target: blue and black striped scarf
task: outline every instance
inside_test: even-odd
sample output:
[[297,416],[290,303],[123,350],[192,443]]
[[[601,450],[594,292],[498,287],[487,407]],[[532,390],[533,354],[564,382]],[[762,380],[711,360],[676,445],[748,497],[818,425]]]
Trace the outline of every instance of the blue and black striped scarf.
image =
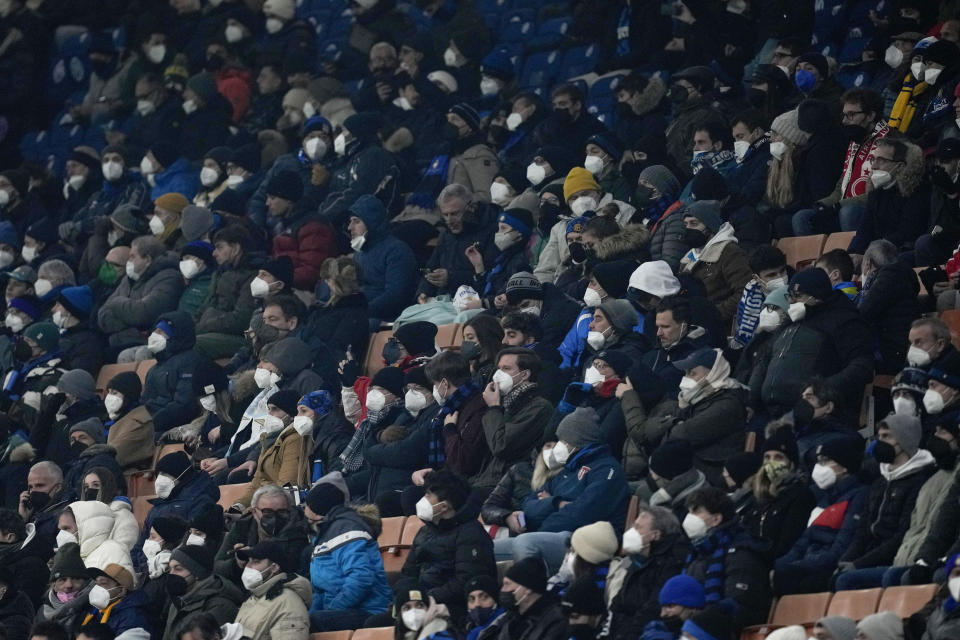
[[731,538],[729,530],[721,529],[713,532],[701,540],[694,543],[694,550],[688,556],[686,560],[687,567],[697,557],[709,559],[703,584],[705,591],[707,604],[719,602],[724,596],[725,570],[725,557]]
[[468,381],[456,389],[452,395],[446,400],[430,425],[431,433],[428,452],[428,461],[431,468],[440,470],[445,460],[445,450],[444,421],[447,416],[461,409],[465,402],[481,389],[483,385],[477,383],[472,380]]

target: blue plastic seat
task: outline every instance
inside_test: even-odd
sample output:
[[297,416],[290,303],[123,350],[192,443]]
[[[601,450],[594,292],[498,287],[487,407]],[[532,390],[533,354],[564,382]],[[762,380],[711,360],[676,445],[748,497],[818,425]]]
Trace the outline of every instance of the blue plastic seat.
[[530,88],[543,88],[552,84],[556,78],[560,61],[562,57],[558,50],[534,53],[528,56],[524,63],[520,77],[519,86]]
[[588,73],[594,70],[599,59],[600,49],[599,45],[587,45],[573,48],[567,51],[560,66],[565,77],[569,78],[574,77]]
[[535,26],[533,22],[516,20],[509,22],[499,30],[498,37],[498,42],[520,42],[532,35],[535,30]]
[[501,11],[501,21],[500,23],[501,29],[506,29],[512,22],[528,22],[532,24],[536,24],[536,12],[532,9],[516,9],[508,11]]
[[344,40],[348,37],[355,19],[351,16],[339,16],[330,21],[326,36],[328,40]]
[[512,5],[511,0],[477,0],[476,5],[476,10],[481,13],[500,13],[510,9]]
[[571,17],[561,17],[547,20],[540,24],[535,35],[531,38],[524,40],[529,51],[560,48],[566,39],[566,35],[572,21]]

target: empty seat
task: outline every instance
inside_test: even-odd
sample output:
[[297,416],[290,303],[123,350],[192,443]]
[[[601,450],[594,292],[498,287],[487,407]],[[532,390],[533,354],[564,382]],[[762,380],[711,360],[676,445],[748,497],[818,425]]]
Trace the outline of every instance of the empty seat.
[[149,501],[150,499],[158,497],[155,494],[153,495],[148,495],[138,496],[131,499],[133,513],[138,524],[142,531],[147,516],[153,505]]
[[826,615],[831,616],[844,616],[857,621],[877,611],[877,606],[883,589],[879,588],[842,591],[836,592],[830,602]]
[[554,50],[530,54],[524,63],[519,82],[519,86],[526,88],[543,87],[551,85],[556,77],[561,56],[559,51]]
[[955,347],[960,348],[960,321],[960,310],[948,310],[940,313],[939,318],[946,324],[950,330],[953,344]]
[[416,535],[423,526],[423,521],[418,517],[411,516],[406,519],[401,536],[401,545],[409,546],[413,544],[414,539]]
[[543,22],[537,29],[536,34],[531,38],[526,39],[525,43],[530,50],[535,50],[553,48],[559,47],[566,39],[566,34],[572,22],[572,18],[568,16],[549,19]]
[[351,640],[393,640],[394,634],[394,627],[380,627],[377,628],[356,629],[351,636]]
[[625,525],[625,530],[631,528],[638,515],[639,505],[639,497],[635,495],[633,497],[632,495],[629,503]]
[[135,471],[133,472],[125,472],[124,476],[127,488],[127,495],[130,499],[140,496],[154,493],[154,479],[152,473],[148,471]]
[[815,235],[783,238],[778,241],[777,246],[785,255],[787,264],[799,270],[811,265],[821,256],[826,237],[823,233]]
[[498,39],[501,42],[519,42],[531,36],[535,30],[535,24],[531,21],[522,21],[518,19],[509,21],[499,30]]
[[455,346],[456,337],[460,330],[461,325],[454,322],[453,324],[439,325],[436,337],[436,344],[443,348]]
[[393,330],[375,332],[370,339],[365,361],[365,375],[372,377],[385,366],[382,355],[382,351],[385,344],[393,335]]
[[156,366],[157,360],[155,359],[141,361],[137,364],[136,371],[141,380],[141,382],[145,384],[147,374],[152,367]]
[[566,79],[582,75],[593,71],[595,68],[599,59],[600,49],[599,45],[587,45],[585,46],[575,47],[567,51],[560,66]]
[[877,608],[878,611],[890,611],[902,618],[907,618],[922,609],[936,594],[939,588],[939,584],[925,584],[927,585],[899,586],[886,588],[882,595]]
[[833,594],[829,592],[821,593],[789,595],[782,596],[777,603],[770,621],[771,624],[785,626],[812,623],[824,616]]
[[240,484],[220,485],[220,498],[217,503],[225,510],[229,509],[232,505],[237,503],[238,500],[247,490],[249,483],[238,483]]
[[310,634],[310,640],[350,640],[353,633],[353,631],[345,631],[319,632]]
[[378,544],[381,550],[397,545],[400,543],[405,517],[401,516],[397,517],[389,517],[381,519],[382,530],[378,538]]
[[841,249],[846,250],[856,234],[855,230],[847,232],[838,232],[832,233],[827,237],[822,250],[822,254],[835,249]]
[[96,381],[96,392],[103,397],[106,393],[106,386],[112,378],[120,373],[130,371],[135,371],[137,367],[137,363],[126,363],[124,364],[109,364],[105,365],[99,370]]

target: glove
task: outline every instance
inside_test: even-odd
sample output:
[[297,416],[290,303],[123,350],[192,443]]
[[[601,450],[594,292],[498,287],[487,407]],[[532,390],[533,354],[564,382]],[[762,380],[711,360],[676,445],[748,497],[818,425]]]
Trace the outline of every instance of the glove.
[[558,405],[558,410],[562,413],[572,413],[576,408],[589,399],[592,389],[592,385],[585,383],[574,382],[568,385],[564,394],[563,398]]
[[40,413],[45,417],[54,415],[63,404],[66,398],[66,394],[57,392],[57,393],[46,394],[42,396]]
[[925,584],[933,583],[933,568],[922,564],[915,564],[907,570],[907,578],[908,584],[914,585]]
[[815,210],[815,219],[819,221],[834,219],[838,214],[839,208],[839,204],[827,205],[818,201]]
[[81,224],[78,222],[67,221],[60,224],[58,228],[58,233],[61,239],[66,242],[72,242],[75,240],[81,229]]
[[344,387],[352,387],[359,376],[359,367],[356,361],[351,360],[345,363],[341,375],[341,382]]
[[323,187],[328,183],[330,176],[329,171],[323,165],[318,163],[312,167],[311,184],[318,187]]

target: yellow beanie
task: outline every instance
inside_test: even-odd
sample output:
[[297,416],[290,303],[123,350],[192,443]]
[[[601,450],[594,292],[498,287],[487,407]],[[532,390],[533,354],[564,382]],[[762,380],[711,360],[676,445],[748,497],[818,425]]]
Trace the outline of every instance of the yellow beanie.
[[586,190],[592,190],[601,191],[591,172],[582,167],[574,167],[569,172],[564,182],[563,187],[564,199],[567,203],[573,194]]
[[179,214],[189,203],[186,197],[179,193],[171,192],[162,195],[156,199],[154,203],[155,207],[159,208]]

